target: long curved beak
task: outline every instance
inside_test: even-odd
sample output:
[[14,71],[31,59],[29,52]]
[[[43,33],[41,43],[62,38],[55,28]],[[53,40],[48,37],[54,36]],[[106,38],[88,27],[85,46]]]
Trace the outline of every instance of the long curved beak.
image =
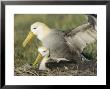
[[38,64],[39,61],[43,59],[43,55],[42,57],[41,53],[38,53],[38,55],[36,59],[32,65],[32,66],[36,66],[34,65]]
[[23,47],[24,47],[28,44],[26,43],[29,43],[34,35],[32,31],[30,31],[23,43]]

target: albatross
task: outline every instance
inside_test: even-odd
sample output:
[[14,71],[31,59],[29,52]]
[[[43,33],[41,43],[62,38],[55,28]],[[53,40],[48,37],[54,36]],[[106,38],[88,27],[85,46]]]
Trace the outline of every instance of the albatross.
[[[33,38],[31,37],[36,36],[38,40],[39,39],[42,43],[42,46],[38,48],[38,52],[39,52],[37,57],[33,64],[34,67],[37,63],[38,65],[39,60],[44,61],[46,62],[41,62],[41,66],[38,68],[41,70],[45,70],[46,68],[47,67],[42,67],[43,65],[45,66],[45,63],[50,59],[51,59],[55,60],[59,62],[60,60],[69,61],[69,60],[78,61],[80,59],[84,60],[88,60],[82,53],[84,48],[88,45],[96,41],[97,39],[97,35],[96,24],[92,24],[95,23],[96,23],[96,18],[94,16],[90,15],[88,15],[88,22],[84,24],[82,24],[82,25],[75,28],[69,32],[67,33],[57,30],[52,29],[50,28],[45,24],[41,22],[35,22],[35,23],[31,25],[31,29],[28,35],[24,41],[23,43],[23,47],[25,47],[29,41]],[[47,55],[49,53],[49,57],[44,58],[46,55],[44,57],[43,54],[42,55],[44,49],[45,49],[44,54],[48,49],[48,51]]]

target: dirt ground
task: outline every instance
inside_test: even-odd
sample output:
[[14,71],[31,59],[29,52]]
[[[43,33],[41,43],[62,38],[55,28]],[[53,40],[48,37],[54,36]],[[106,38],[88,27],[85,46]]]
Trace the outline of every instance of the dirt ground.
[[82,61],[78,63],[74,63],[70,61],[71,62],[66,62],[68,61],[64,62],[64,61],[58,63],[52,62],[46,64],[46,65],[48,68],[48,70],[42,70],[42,71],[38,69],[38,65],[36,68],[31,68],[33,67],[29,64],[26,64],[20,67],[15,68],[14,72],[15,74],[13,75],[18,76],[96,76],[97,74],[97,62],[96,60],[93,60],[85,62]]

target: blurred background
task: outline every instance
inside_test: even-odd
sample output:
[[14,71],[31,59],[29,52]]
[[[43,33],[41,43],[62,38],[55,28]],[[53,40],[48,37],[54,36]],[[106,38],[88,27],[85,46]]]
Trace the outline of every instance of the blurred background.
[[[37,22],[42,22],[44,23],[49,27],[53,29],[65,31],[67,31],[71,30],[76,27],[87,22],[87,17],[86,15],[76,14],[15,14],[14,17],[14,64],[15,68],[19,67],[27,63],[30,64],[32,64],[35,60],[37,56],[37,49],[38,45],[40,45],[40,41],[33,38],[32,43],[27,45],[24,49],[22,46],[22,44],[27,35],[30,30],[30,26],[34,23]],[[88,59],[96,59],[97,54],[96,43],[90,45],[84,49],[84,52]],[[37,42],[38,44],[36,44]]]

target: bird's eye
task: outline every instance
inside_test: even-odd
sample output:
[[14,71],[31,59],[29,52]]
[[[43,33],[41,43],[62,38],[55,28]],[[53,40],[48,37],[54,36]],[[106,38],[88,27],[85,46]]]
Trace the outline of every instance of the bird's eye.
[[42,51],[45,52],[47,51]]
[[37,28],[32,28],[35,29]]

